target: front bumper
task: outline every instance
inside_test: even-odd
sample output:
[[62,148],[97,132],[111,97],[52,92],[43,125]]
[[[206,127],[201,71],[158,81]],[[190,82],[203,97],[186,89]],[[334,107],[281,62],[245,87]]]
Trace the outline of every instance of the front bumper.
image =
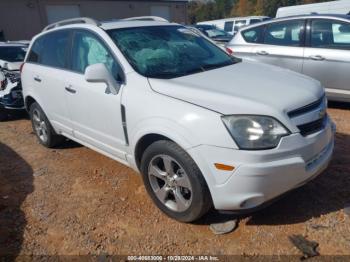
[[13,87],[0,91],[0,109],[4,110],[23,110],[25,109],[24,105],[24,101],[23,97],[22,90],[20,83],[16,84],[14,84]]
[[[207,181],[212,197],[215,208],[219,210],[231,210],[242,211],[256,208],[286,192],[302,185],[314,178],[324,170],[328,165],[332,156],[334,145],[335,126],[329,118],[324,129],[311,135],[304,137],[298,133],[282,138],[278,147],[272,150],[254,151],[235,150],[227,148],[222,148],[211,146],[201,146],[190,149],[190,153],[198,164]],[[228,165],[235,166],[235,170],[231,172],[220,171],[215,168],[214,163],[223,163]]]

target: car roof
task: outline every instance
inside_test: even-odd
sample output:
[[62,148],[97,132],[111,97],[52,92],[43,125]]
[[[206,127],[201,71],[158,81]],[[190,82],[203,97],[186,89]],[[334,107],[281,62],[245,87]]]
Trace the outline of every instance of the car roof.
[[247,29],[254,28],[261,25],[269,24],[281,21],[285,21],[299,19],[303,19],[322,18],[327,18],[331,19],[336,18],[341,19],[350,20],[350,15],[334,14],[306,14],[304,15],[296,15],[283,17],[271,19],[271,20],[264,21],[250,25],[247,26],[240,29],[239,31],[243,31]]
[[275,20],[291,18],[315,18],[330,17],[335,18],[350,19],[350,15],[344,14],[322,14],[312,13],[310,14],[298,15],[294,15],[290,16],[282,17],[274,19]]
[[89,26],[93,26],[101,28],[104,30],[109,30],[113,29],[126,28],[140,27],[151,26],[177,25],[177,24],[171,23],[167,20],[161,17],[153,16],[140,16],[138,17],[134,17],[119,19],[114,19],[107,21],[98,21],[92,18],[86,17],[80,17],[58,21],[45,27],[42,32],[42,34],[55,29],[62,28],[72,28],[72,27],[76,28],[82,26],[82,27]]

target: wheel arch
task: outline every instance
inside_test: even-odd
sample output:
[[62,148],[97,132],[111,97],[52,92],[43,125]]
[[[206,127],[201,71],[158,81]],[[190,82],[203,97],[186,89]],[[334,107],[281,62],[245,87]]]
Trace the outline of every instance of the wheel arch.
[[139,170],[140,170],[141,161],[143,154],[148,147],[155,142],[161,140],[167,140],[175,143],[177,143],[168,137],[157,133],[150,133],[142,136],[137,142],[135,146],[134,155],[136,165]]
[[27,111],[28,113],[30,109],[30,108],[33,103],[38,102],[31,96],[27,96],[25,99],[25,107]]

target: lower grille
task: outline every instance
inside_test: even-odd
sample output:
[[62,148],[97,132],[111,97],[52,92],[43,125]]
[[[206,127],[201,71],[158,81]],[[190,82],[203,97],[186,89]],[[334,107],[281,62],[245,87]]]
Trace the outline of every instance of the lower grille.
[[327,120],[327,115],[324,116],[324,117],[312,122],[311,122],[297,126],[300,131],[301,135],[306,136],[317,132],[321,130],[325,127]]

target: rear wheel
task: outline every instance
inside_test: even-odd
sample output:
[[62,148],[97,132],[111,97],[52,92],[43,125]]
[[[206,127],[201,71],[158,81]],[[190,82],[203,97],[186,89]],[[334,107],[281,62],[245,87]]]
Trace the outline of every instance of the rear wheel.
[[199,169],[191,157],[182,149],[176,144],[170,141],[162,140],[154,143],[147,148],[142,158],[141,165],[144,183],[147,190],[155,204],[166,214],[170,217],[182,222],[191,222],[198,219],[210,210],[212,203],[211,197],[205,181]]
[[56,134],[48,119],[45,114],[41,108],[37,103],[33,103],[30,108],[30,116],[32,124],[33,129],[40,143],[46,147],[51,148],[56,146],[64,142],[64,137]]

